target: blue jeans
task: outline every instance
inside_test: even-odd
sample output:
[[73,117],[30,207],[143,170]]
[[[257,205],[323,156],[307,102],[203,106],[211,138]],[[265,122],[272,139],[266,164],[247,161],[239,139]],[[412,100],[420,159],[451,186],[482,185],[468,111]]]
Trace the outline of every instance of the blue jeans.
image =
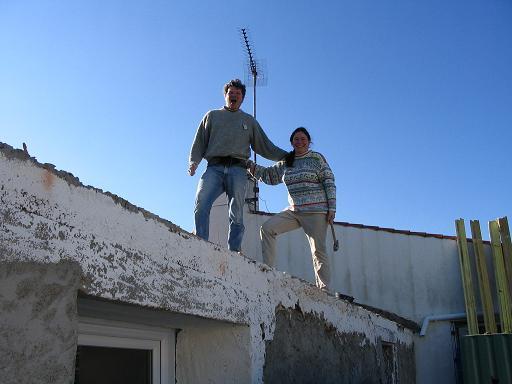
[[195,215],[195,231],[196,235],[206,240],[209,238],[209,228],[210,210],[215,200],[225,191],[228,198],[229,226],[228,241],[228,249],[235,251],[240,251],[244,232],[243,215],[247,182],[247,172],[245,168],[238,166],[210,165],[202,175],[197,188],[194,213]]

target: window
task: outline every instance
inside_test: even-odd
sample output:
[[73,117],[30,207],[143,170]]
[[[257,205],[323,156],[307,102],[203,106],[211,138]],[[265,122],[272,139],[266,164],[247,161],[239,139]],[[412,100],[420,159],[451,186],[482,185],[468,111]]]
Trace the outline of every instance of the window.
[[80,318],[78,344],[75,371],[75,384],[168,384],[175,382],[175,333],[173,329],[160,328],[108,320]]

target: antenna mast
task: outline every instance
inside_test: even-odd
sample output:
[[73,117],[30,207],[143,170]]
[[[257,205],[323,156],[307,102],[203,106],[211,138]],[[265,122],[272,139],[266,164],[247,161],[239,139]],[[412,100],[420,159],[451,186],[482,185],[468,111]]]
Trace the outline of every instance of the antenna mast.
[[[259,77],[261,80],[261,73],[258,73],[258,66],[256,61],[254,57],[254,53],[248,38],[248,32],[246,28],[241,28],[240,31],[245,51],[247,55],[248,63],[248,67],[250,71],[250,76],[252,77],[253,93],[253,116],[256,120],[256,88]],[[252,198],[246,198],[246,203],[247,201],[252,212],[258,211],[258,204],[259,200],[258,196],[259,190],[258,184],[256,178],[254,181],[253,192],[254,194]],[[258,162],[257,161],[256,154],[254,151],[254,163]]]
[[241,28],[240,32],[241,32],[246,51],[248,58],[248,64],[251,74],[253,82],[253,115],[256,119],[256,87],[258,75],[258,70],[251,47],[248,37],[246,28]]

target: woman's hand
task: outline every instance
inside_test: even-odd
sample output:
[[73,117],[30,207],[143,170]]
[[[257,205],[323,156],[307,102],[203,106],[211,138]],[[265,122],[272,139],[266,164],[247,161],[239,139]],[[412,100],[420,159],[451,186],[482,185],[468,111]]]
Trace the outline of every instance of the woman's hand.
[[247,160],[246,165],[246,167],[249,173],[254,177],[255,169],[255,163],[253,161],[249,160]]
[[334,222],[335,215],[335,211],[328,211],[327,214],[327,221],[329,224],[333,224]]

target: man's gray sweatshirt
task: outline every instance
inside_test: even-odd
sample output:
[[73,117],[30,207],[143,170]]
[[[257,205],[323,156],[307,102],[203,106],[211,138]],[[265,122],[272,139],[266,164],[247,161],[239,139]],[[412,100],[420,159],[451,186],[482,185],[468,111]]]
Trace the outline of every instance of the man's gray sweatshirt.
[[274,145],[268,138],[255,118],[241,110],[231,111],[225,108],[208,111],[200,123],[195,136],[190,153],[189,162],[199,164],[203,157],[208,160],[214,157],[223,157],[228,156],[244,160],[250,159],[250,147],[258,154],[268,159],[275,161],[281,160],[285,156],[287,152]]

